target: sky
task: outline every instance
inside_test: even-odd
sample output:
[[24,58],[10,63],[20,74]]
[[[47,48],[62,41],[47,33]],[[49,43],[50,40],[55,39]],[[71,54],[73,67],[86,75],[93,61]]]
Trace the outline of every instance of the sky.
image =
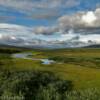
[[64,47],[78,47],[92,45],[96,44],[100,44],[100,0],[0,0],[0,44],[6,44],[20,46],[27,46],[54,47],[59,47],[57,48]]

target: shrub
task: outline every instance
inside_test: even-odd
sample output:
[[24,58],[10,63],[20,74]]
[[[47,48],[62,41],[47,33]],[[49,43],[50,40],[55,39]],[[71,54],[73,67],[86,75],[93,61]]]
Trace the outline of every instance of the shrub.
[[[9,94],[17,95],[17,96],[21,94],[25,99],[26,100],[36,100],[37,94],[38,96],[41,89],[42,86],[43,91],[47,91],[45,90],[49,91],[51,85],[53,89],[54,87],[54,90],[52,94],[52,95],[55,93],[60,94],[61,94],[61,95],[67,91],[70,91],[72,89],[72,85],[73,86],[71,81],[64,80],[60,79],[53,74],[54,73],[48,72],[36,72],[30,71],[32,72],[28,71],[23,71],[19,72],[13,72],[8,74],[10,75],[4,74],[8,76],[6,77],[2,80],[4,82],[2,82],[0,90],[1,96],[5,94],[5,90],[7,94],[8,93],[11,93]],[[50,95],[51,95],[51,94],[47,94]]]

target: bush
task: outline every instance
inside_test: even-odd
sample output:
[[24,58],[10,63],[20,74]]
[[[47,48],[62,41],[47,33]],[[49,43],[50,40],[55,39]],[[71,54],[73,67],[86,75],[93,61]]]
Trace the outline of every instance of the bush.
[[54,75],[53,73],[49,72],[31,71],[25,71],[15,72],[3,71],[5,72],[0,72],[0,98],[3,98],[0,100],[8,100],[8,98],[16,98],[13,100],[100,100],[100,90],[96,89],[90,89],[77,91],[73,91],[73,87],[72,82],[67,80],[63,80]]
[[43,91],[45,91],[47,89],[48,92],[50,88],[49,89],[50,85],[53,89],[54,88],[53,94],[54,93],[56,93],[61,95],[65,93],[66,91],[70,91],[72,89],[72,85],[73,86],[71,81],[64,80],[60,79],[53,74],[54,73],[48,72],[36,72],[30,71],[32,72],[28,71],[23,71],[21,72],[13,72],[8,74],[4,74],[8,76],[6,77],[7,76],[3,76],[4,78],[2,80],[0,91],[1,95],[0,93],[1,96],[6,94],[5,93],[6,90],[6,93],[13,94],[11,95],[17,96],[21,94],[25,99],[26,100],[36,100],[37,96],[40,92],[42,87]]
[[100,100],[100,90],[98,89],[93,88],[85,90],[75,91],[67,92],[66,95],[65,99],[66,98],[65,100]]

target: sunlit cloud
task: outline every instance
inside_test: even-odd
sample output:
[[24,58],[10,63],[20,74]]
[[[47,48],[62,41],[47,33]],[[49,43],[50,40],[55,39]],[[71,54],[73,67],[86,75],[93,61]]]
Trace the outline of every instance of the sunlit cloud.
[[[100,44],[100,8],[99,6],[96,8],[97,3],[93,4],[95,2],[91,1],[91,5],[89,5],[89,1],[75,0],[0,0],[0,43],[13,45],[20,46],[42,46],[49,47],[47,46],[60,47],[78,47],[96,44]],[[84,7],[82,7],[81,8],[83,2],[87,3],[88,4]],[[91,9],[87,8],[85,8],[86,6],[90,6]]]
[[68,28],[86,28],[90,27],[88,28],[93,27],[100,27],[100,11],[98,7],[95,11],[91,11],[83,12],[84,11],[76,13],[72,15],[65,15],[61,17],[58,19],[60,27],[65,28],[63,27]]

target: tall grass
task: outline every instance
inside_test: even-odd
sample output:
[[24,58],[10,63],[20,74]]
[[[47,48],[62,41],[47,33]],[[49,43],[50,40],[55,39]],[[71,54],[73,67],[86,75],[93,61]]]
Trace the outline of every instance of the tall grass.
[[95,88],[93,88],[85,90],[73,91],[69,92],[69,91],[64,94],[60,94],[56,92],[54,88],[50,87],[52,88],[46,89],[42,89],[42,91],[38,93],[37,99],[35,100],[100,100],[100,90],[99,90]]

